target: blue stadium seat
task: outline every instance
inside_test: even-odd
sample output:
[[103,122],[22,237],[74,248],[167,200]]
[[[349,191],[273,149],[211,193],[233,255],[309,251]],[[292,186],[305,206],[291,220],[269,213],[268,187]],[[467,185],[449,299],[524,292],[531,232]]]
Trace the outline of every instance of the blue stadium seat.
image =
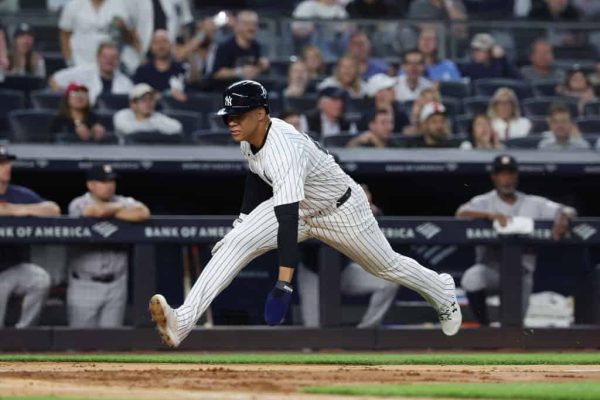
[[129,108],[129,98],[127,94],[109,94],[107,95],[103,95],[98,97],[96,102],[99,109],[101,110],[114,112],[122,109]]
[[540,97],[536,98],[524,99],[521,103],[525,116],[530,117],[543,117],[547,116],[549,107],[553,104],[562,104],[568,107],[573,117],[578,115],[577,101],[571,98],[565,97]]
[[534,135],[539,134],[545,132],[549,130],[548,122],[546,117],[536,116],[532,116],[527,118],[532,122],[532,127],[530,133]]
[[105,136],[103,140],[99,141],[93,141],[87,142],[81,141],[77,135],[70,133],[63,133],[55,134],[54,139],[55,142],[61,144],[77,143],[78,144],[88,144],[92,145],[101,144],[119,144],[119,138],[112,132],[107,131]]
[[535,96],[542,97],[553,96],[557,96],[556,88],[561,82],[557,80],[551,79],[544,79],[542,80],[533,80],[531,83]]
[[8,117],[11,130],[11,141],[21,143],[48,143],[53,141],[53,136],[50,132],[50,125],[56,114],[56,111],[42,110],[15,110],[8,113]]
[[345,147],[349,141],[355,137],[348,133],[342,134],[332,135],[325,137],[321,140],[324,147]]
[[52,52],[48,53],[44,52],[43,55],[44,60],[46,69],[46,75],[49,77],[53,75],[56,72],[62,69],[66,68],[66,64],[62,55],[59,50],[56,52]]
[[585,134],[600,134],[600,117],[581,117],[576,119],[576,122],[581,132]]
[[237,145],[227,130],[200,130],[193,133],[195,144],[204,145],[230,145],[234,146]]
[[464,110],[466,114],[473,115],[482,113],[485,114],[487,113],[487,110],[490,99],[490,97],[484,96],[475,96],[473,97],[469,97],[462,100]]
[[25,107],[25,97],[23,93],[19,91],[5,89],[0,91],[0,137],[6,136],[5,133],[7,133],[9,129],[7,114],[11,111],[21,109]]
[[38,109],[54,110],[58,110],[63,94],[61,93],[52,92],[47,90],[40,91],[36,91],[31,93],[31,100],[33,108]]
[[28,96],[30,92],[43,89],[47,87],[47,82],[45,78],[38,77],[25,75],[21,76],[13,75],[7,75],[4,80],[4,81],[0,83],[0,89],[10,89],[19,91],[23,92]]
[[536,149],[541,139],[539,136],[530,136],[528,137],[514,138],[505,140],[504,143],[507,148],[532,149]]
[[457,116],[454,120],[454,132],[460,134],[468,134],[473,116],[471,115],[459,115],[461,116]]
[[186,139],[186,141],[190,142],[192,138],[194,132],[200,129],[209,129],[208,123],[204,119],[204,115],[200,113],[196,112],[186,111],[164,111],[164,114],[179,121],[182,125],[183,130],[183,134]]
[[170,97],[162,98],[161,103],[164,110],[175,111],[189,111],[199,113],[214,113],[221,106],[222,100],[222,95],[215,93],[203,93],[195,92],[187,95],[187,102],[181,102]]
[[443,98],[442,100],[442,104],[444,105],[446,109],[446,113],[450,118],[454,120],[457,116],[461,114],[461,109],[462,109],[460,100],[459,99],[447,98]]
[[136,133],[130,134],[124,136],[125,144],[180,144],[184,143],[185,139],[182,134],[165,134],[158,132],[140,132]]
[[586,117],[600,117],[600,101],[593,101],[595,102],[590,102],[586,104],[585,103],[583,114]]
[[309,110],[313,109],[317,107],[318,96],[315,94],[306,94],[300,97],[283,97],[283,103],[284,109],[288,109],[300,113],[304,113]]
[[114,112],[100,110],[102,111],[95,112],[98,117],[99,122],[106,130],[110,132],[114,132],[114,124],[113,122]]
[[482,96],[492,96],[496,90],[502,87],[507,87],[515,91],[516,94],[519,99],[525,99],[533,96],[533,89],[529,83],[530,82],[510,79],[488,78],[484,79],[479,79],[474,81],[474,85],[476,94]]
[[460,100],[470,96],[471,92],[469,84],[462,81],[440,81],[439,86],[439,90],[442,97],[448,97],[455,98]]

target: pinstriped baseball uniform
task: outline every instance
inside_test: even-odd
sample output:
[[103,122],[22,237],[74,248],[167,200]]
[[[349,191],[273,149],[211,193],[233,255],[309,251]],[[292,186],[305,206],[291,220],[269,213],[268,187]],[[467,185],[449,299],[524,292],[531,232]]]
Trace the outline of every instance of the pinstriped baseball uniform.
[[[263,147],[254,154],[248,142],[241,142],[242,155],[248,160],[250,170],[273,187],[273,197],[260,204],[225,236],[223,243],[192,288],[183,305],[176,310],[179,339],[185,338],[193,328],[199,318],[213,300],[251,260],[277,247],[277,234],[278,224],[274,210],[275,206],[299,202],[298,242],[314,237],[346,255],[372,274],[389,281],[401,284],[418,292],[434,306],[448,306],[453,300],[453,287],[433,271],[425,268],[412,259],[396,253],[383,235],[373,215],[363,189],[341,170],[332,157],[308,136],[299,132],[282,120],[273,117]],[[338,207],[336,203],[350,189],[350,198]]]

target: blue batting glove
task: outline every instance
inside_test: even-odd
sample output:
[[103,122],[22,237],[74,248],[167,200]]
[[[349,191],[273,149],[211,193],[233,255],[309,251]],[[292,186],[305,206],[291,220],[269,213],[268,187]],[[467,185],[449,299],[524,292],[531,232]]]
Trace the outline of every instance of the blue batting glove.
[[264,316],[266,323],[271,326],[277,325],[281,323],[287,313],[292,296],[293,288],[286,282],[279,280],[269,294],[265,303]]

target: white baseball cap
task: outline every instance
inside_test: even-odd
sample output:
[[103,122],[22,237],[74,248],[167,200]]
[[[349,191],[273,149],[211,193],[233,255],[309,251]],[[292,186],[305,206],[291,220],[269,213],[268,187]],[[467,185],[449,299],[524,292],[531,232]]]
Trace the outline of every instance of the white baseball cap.
[[492,48],[495,44],[495,40],[490,34],[486,33],[477,33],[473,38],[471,42],[471,48],[475,49],[484,50],[488,50]]
[[420,112],[420,122],[424,122],[431,116],[435,114],[445,114],[446,110],[443,104],[436,102],[429,102],[423,106]]
[[135,85],[132,89],[129,94],[129,99],[132,100],[138,99],[145,95],[146,94],[150,93],[154,93],[154,90],[149,84],[145,83],[140,83]]
[[366,89],[368,97],[374,97],[376,93],[382,90],[390,88],[395,86],[397,82],[396,78],[393,78],[383,73],[379,73],[374,75],[368,80]]

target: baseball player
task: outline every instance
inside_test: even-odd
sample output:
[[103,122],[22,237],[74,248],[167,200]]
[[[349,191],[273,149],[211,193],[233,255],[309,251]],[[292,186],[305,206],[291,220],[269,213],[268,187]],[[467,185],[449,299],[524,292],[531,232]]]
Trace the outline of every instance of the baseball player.
[[286,314],[292,295],[291,281],[298,262],[298,242],[314,237],[344,254],[370,273],[380,278],[411,288],[423,296],[437,311],[445,335],[453,335],[458,332],[462,319],[455,293],[455,283],[450,275],[437,273],[394,251],[379,228],[362,188],[342,171],[331,155],[317,143],[282,120],[270,117],[267,90],[260,84],[249,79],[232,84],[223,93],[224,106],[216,113],[222,116],[234,140],[240,143],[243,156],[248,160],[249,169],[240,216],[233,228],[213,249],[213,256],[196,282],[181,307],[173,310],[159,293],[151,298],[149,308],[152,319],[156,322],[161,337],[168,346],[176,347],[191,332],[197,321],[213,300],[251,260],[270,250],[278,248],[279,260],[279,277],[265,304],[265,320],[270,326],[280,323]]
[[[493,160],[491,179],[494,185],[494,189],[484,194],[476,196],[468,202],[459,207],[456,213],[457,217],[481,218],[499,222],[502,226],[506,226],[511,217],[517,216],[528,217],[535,219],[554,219],[554,225],[552,231],[552,236],[557,239],[565,235],[568,229],[569,220],[577,215],[575,209],[557,203],[543,197],[525,194],[517,191],[518,177],[518,165],[516,159],[509,155],[499,155]],[[466,293],[471,308],[475,317],[481,325],[485,326],[489,325],[489,320],[486,303],[487,293],[499,290],[500,280],[499,270],[501,257],[501,249],[493,246],[476,246],[476,264],[467,269],[463,275],[461,284]],[[522,257],[523,275],[523,294],[525,299],[529,299],[533,286],[533,277],[536,264],[536,255],[530,251],[524,253]],[[526,300],[524,306],[526,311],[528,305]]]
[[[69,261],[70,274],[67,295],[67,305],[69,325],[76,328],[117,327],[122,325],[126,307],[127,291],[128,251],[122,246],[108,245],[80,245],[69,248]],[[126,197],[116,194],[116,183],[117,175],[109,164],[93,166],[87,173],[86,185],[88,192],[72,200],[69,206],[69,215],[74,217],[115,218],[131,222],[141,222],[150,218],[150,212],[144,204],[130,197]]]
[[[23,299],[20,318],[14,327],[19,328],[25,328],[33,325],[39,317],[51,285],[51,278],[47,271],[38,265],[29,262],[29,245],[2,245],[0,249],[0,328],[4,327],[4,322],[7,303],[11,294],[23,295]],[[0,216],[21,217],[56,217],[60,215],[60,208],[55,202],[45,200],[36,193],[27,188],[11,184],[11,163],[16,157],[8,152],[5,147],[0,146]]]

